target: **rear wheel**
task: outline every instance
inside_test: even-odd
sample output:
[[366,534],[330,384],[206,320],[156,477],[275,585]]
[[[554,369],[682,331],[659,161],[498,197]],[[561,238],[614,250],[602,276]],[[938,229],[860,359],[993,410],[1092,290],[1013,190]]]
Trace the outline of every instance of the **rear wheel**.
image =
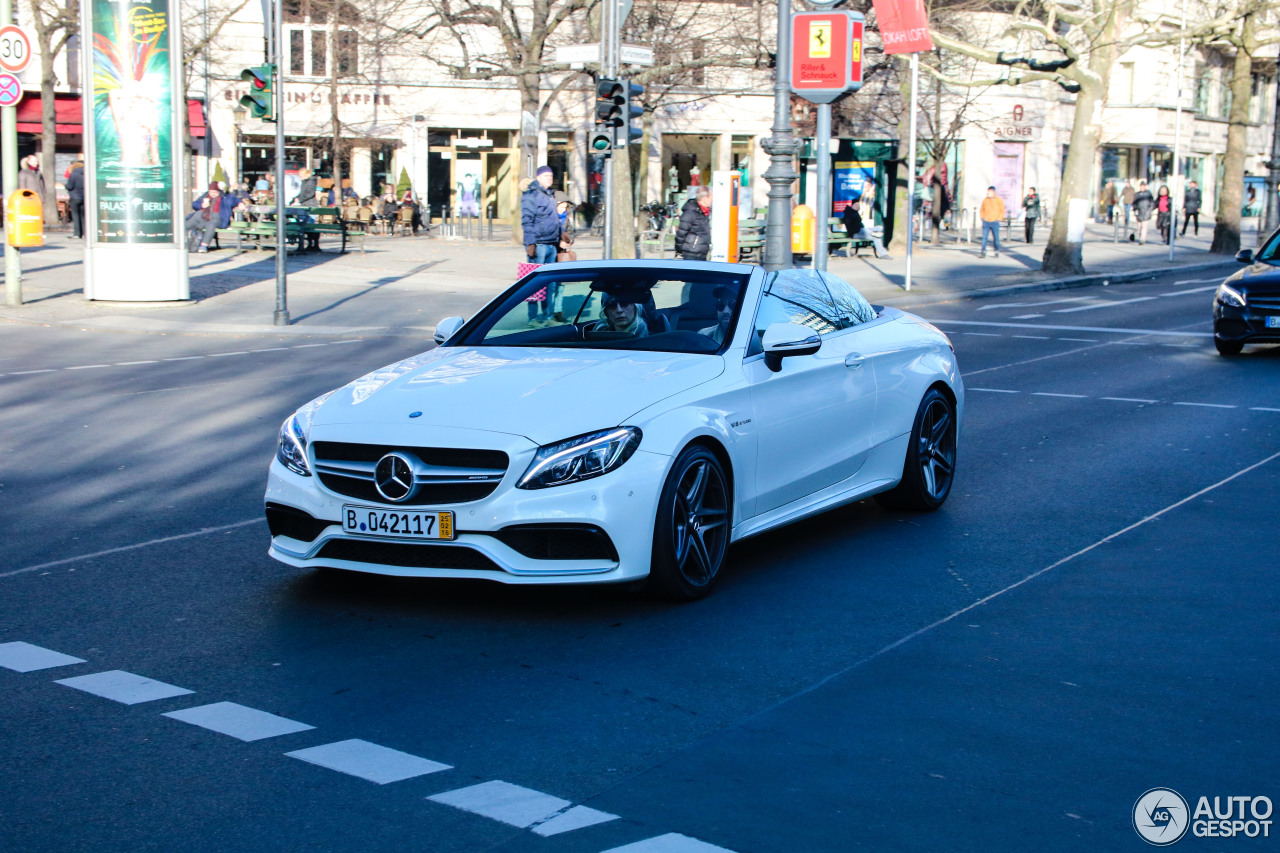
[[1227,340],[1215,337],[1214,341],[1217,351],[1224,356],[1232,356],[1240,354],[1243,348],[1243,342]]
[[948,397],[936,388],[931,388],[922,399],[913,424],[901,482],[893,490],[876,495],[876,500],[885,508],[924,511],[934,511],[946,501],[954,478],[957,444],[957,427],[955,409]]
[[647,588],[662,597],[686,601],[697,599],[709,592],[723,565],[727,551],[730,526],[730,499],[727,480],[720,462],[707,448],[695,445],[685,449],[676,460],[661,493],[655,523],[652,563]]

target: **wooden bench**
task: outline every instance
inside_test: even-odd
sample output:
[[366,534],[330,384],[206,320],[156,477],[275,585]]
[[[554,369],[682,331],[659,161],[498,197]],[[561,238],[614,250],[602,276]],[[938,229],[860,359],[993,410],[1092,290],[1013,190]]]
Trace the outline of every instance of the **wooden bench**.
[[[828,254],[832,253],[841,248],[847,247],[855,241],[849,236],[844,228],[843,221],[840,217],[830,217],[827,222],[828,228],[827,238]],[[859,241],[869,245],[868,241]]]
[[744,262],[749,258],[757,257],[761,254],[765,243],[765,232],[766,222],[765,218],[741,220],[738,225],[738,245],[739,261]]
[[663,258],[668,250],[674,252],[675,246],[675,233],[678,227],[678,217],[672,217],[667,222],[662,231],[644,231],[639,238],[639,254],[641,258],[649,258],[651,251],[654,257]]

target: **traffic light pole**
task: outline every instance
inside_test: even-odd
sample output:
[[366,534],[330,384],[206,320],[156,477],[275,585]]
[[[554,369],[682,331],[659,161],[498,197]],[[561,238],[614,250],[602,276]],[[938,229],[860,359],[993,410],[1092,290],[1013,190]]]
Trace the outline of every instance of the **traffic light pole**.
[[[618,73],[618,0],[605,0],[602,17],[602,66],[605,78],[616,78]],[[603,197],[605,201],[605,217],[603,233],[603,259],[612,259],[615,206],[613,189],[614,181],[613,158],[616,152],[617,129],[613,129],[614,143],[605,158],[603,176]]]
[[778,0],[777,47],[775,65],[775,114],[771,137],[762,140],[762,147],[770,156],[771,164],[763,175],[769,186],[768,196],[769,202],[763,258],[764,268],[772,271],[791,267],[793,263],[791,245],[792,184],[798,177],[792,161],[801,144],[793,135],[790,122],[790,95],[788,75],[791,62],[790,28],[791,10],[790,0]]
[[[0,150],[3,196],[6,203],[18,190],[19,171],[16,120],[16,106],[0,107]],[[4,247],[4,274],[7,306],[18,306],[23,303],[22,288],[22,270],[19,250],[6,239]],[[0,18],[6,26],[12,22],[12,0],[0,0]]]
[[272,5],[272,50],[271,63],[274,67],[275,127],[275,187],[276,221],[276,302],[272,323],[277,326],[289,326],[291,321],[287,305],[287,233],[284,173],[284,102],[282,50],[282,0],[276,0]]

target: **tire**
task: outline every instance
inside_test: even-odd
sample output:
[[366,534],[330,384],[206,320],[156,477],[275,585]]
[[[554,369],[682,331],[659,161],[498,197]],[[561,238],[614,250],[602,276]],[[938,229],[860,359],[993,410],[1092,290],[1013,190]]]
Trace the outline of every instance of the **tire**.
[[893,489],[875,496],[877,500],[884,508],[920,511],[933,511],[942,506],[948,496],[954,479],[957,445],[957,429],[955,408],[948,397],[935,387],[926,392],[919,406],[914,420],[900,483]]
[[731,500],[723,467],[715,455],[705,447],[695,445],[687,448],[679,455],[662,490],[655,519],[651,572],[646,585],[646,591],[671,600],[691,601],[707,595],[718,577],[725,561],[730,533]]
[[1214,342],[1216,348],[1219,354],[1223,356],[1235,356],[1242,352],[1244,344],[1240,341],[1231,341],[1215,337]]

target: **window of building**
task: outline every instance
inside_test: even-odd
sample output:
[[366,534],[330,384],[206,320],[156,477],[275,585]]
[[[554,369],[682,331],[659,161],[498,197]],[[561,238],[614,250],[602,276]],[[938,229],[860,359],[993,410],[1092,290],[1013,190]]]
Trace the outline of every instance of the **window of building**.
[[1209,115],[1209,98],[1211,79],[1208,68],[1203,63],[1197,62],[1195,66],[1193,97],[1193,110],[1202,115]]
[[[289,51],[288,66],[291,74],[322,77],[335,70],[339,77],[358,73],[359,35],[353,28],[363,21],[355,5],[337,0],[283,0],[283,14]],[[338,28],[335,34],[331,24],[331,15],[335,15]],[[336,67],[331,66],[330,52],[334,54],[333,63]],[[332,38],[335,43],[332,51],[329,44]]]
[[[691,70],[690,80],[693,86],[702,86],[706,85],[706,71],[704,67],[697,67]],[[700,40],[695,40],[691,46],[691,58],[695,60],[701,59],[705,53],[705,48],[704,43]]]
[[1232,95],[1230,87],[1230,73],[1225,69],[1218,69],[1217,82],[1218,93],[1217,100],[1217,117],[1224,119],[1229,118],[1232,105]]

